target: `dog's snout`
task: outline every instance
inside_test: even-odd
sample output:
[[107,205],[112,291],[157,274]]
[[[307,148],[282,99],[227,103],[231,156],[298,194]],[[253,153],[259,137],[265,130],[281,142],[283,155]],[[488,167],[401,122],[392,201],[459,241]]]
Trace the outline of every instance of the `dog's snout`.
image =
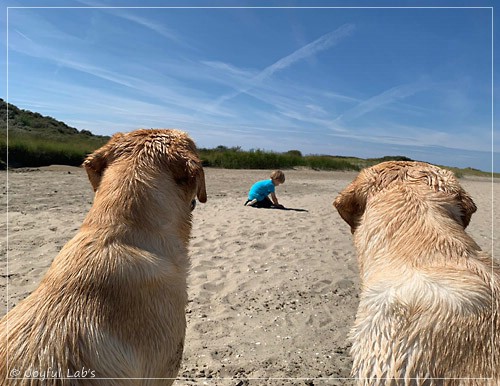
[[194,198],[191,202],[190,210],[193,211],[195,209],[196,205],[196,201]]

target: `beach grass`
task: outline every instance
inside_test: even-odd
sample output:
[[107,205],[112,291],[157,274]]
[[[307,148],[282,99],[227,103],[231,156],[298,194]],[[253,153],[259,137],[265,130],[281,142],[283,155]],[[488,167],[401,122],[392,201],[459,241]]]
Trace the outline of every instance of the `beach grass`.
[[[357,171],[384,161],[393,160],[411,160],[404,156],[389,156],[378,158],[364,158],[323,155],[302,155],[297,149],[282,153],[258,149],[246,151],[238,147],[227,148],[223,145],[212,149],[202,148],[198,151],[204,167],[212,167],[228,169],[281,169],[306,168],[315,170],[336,171]],[[6,135],[0,135],[0,166],[6,167],[8,162],[8,167],[36,167],[57,164],[75,166],[80,166],[86,156],[107,142],[109,137],[89,135],[80,133],[76,135],[45,136],[35,135],[21,131],[9,131],[8,144]],[[467,175],[487,177],[493,174],[470,168],[463,169],[439,165],[451,170],[460,178]],[[500,174],[496,172],[492,177],[499,178]]]
[[[79,130],[49,116],[44,116],[38,113],[21,109],[0,99],[0,169],[22,167],[31,167],[46,166],[56,164],[75,166],[81,165],[86,156],[107,142],[111,137],[96,135],[87,130]],[[404,156],[388,156],[380,158],[364,158],[324,155],[304,155],[298,150],[290,150],[286,152],[276,152],[259,149],[243,150],[239,146],[235,147],[219,146],[211,149],[199,148],[200,157],[204,166],[231,169],[278,169],[309,168],[314,170],[349,171],[357,171],[381,162],[391,160],[411,160]],[[493,174],[470,168],[461,169],[443,166],[453,171],[459,178],[465,175],[484,176],[491,176]],[[493,177],[500,177],[500,173],[494,173]]]
[[274,152],[257,149],[257,150],[244,151],[237,147],[229,148],[220,146],[214,149],[200,149],[199,153],[204,166],[225,168],[230,169],[287,169],[299,167],[306,167],[319,170],[359,170],[358,165],[354,162],[337,157],[316,155],[302,156],[299,151],[294,150],[283,153]]
[[30,167],[45,166],[56,164],[75,166],[80,166],[86,155],[106,143],[107,138],[81,135],[82,136],[62,136],[56,139],[33,135],[28,135],[22,132],[10,131],[7,143],[7,136],[0,136],[0,162],[7,164],[11,167]]

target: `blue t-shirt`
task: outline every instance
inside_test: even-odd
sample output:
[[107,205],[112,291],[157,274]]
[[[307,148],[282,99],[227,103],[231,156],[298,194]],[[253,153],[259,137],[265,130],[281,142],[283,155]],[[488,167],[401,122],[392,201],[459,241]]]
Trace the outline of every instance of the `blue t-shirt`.
[[256,200],[260,201],[267,197],[270,193],[275,192],[275,187],[272,180],[268,179],[269,180],[264,180],[256,182],[250,189],[248,197],[249,200],[258,199]]

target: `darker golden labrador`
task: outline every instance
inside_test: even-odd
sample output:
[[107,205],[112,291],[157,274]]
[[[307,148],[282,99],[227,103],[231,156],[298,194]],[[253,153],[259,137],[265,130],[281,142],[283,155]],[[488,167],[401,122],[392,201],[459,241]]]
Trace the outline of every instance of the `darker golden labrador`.
[[201,202],[206,202],[204,174],[194,143],[185,133],[175,130],[140,130],[125,134],[117,134],[105,145],[86,158],[84,164],[95,193],[94,203],[77,234],[61,250],[36,290],[6,315],[0,323],[0,385],[171,385],[177,375],[182,356],[186,326],[185,311],[187,300],[186,281],[190,264],[187,250],[191,226],[191,212],[196,195]]

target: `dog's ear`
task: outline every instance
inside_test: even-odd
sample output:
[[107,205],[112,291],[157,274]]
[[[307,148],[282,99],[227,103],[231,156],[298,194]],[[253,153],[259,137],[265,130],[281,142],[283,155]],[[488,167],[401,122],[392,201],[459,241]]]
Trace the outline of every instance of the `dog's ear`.
[[336,198],[333,204],[343,219],[350,225],[352,234],[354,233],[360,222],[362,216],[366,208],[366,204],[368,195],[367,185],[364,174],[362,171],[356,179],[347,186]]
[[205,179],[204,171],[200,160],[196,157],[191,157],[187,163],[188,172],[196,184],[197,198],[201,203],[205,203],[207,200],[206,186]]
[[461,188],[461,192],[458,193],[457,198],[460,206],[462,210],[462,214],[461,216],[462,222],[464,229],[469,225],[472,214],[476,212],[477,208],[474,202],[470,196]]
[[169,157],[168,162],[168,167],[170,170],[176,183],[182,186],[188,186],[196,189],[197,197],[201,203],[205,203],[207,200],[207,196],[204,171],[201,162],[193,151],[191,150],[186,152],[177,152],[173,157]]
[[[473,200],[461,186],[455,176],[454,173],[448,170],[441,168],[434,172],[429,172],[428,183],[433,187],[435,191],[439,191],[443,192],[451,197],[457,207],[458,205],[458,216],[464,229],[469,225],[472,214],[476,212],[477,208]],[[454,212],[456,212],[455,208]]]
[[86,171],[94,192],[98,189],[103,174],[105,170],[116,157],[117,155],[116,148],[117,150],[117,144],[123,139],[124,135],[121,133],[117,133],[104,145],[86,157],[82,165]]
[[201,203],[205,203],[207,200],[205,177],[203,167],[199,164],[199,169],[197,173],[197,195],[198,199]]

